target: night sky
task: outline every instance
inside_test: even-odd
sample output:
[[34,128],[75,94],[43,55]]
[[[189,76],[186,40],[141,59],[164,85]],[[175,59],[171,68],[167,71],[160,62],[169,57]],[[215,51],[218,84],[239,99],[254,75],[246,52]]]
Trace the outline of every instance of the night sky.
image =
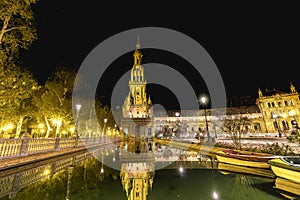
[[[101,1],[89,1],[41,0],[34,8],[36,16],[36,25],[38,33],[38,38],[28,51],[22,53],[22,60],[29,68],[42,85],[58,65],[70,68],[79,68],[84,59],[92,49],[106,39],[118,33],[132,28],[152,26],[170,28],[181,32],[196,40],[209,54],[216,64],[223,78],[228,97],[249,96],[256,98],[258,86],[263,90],[275,88],[284,91],[288,91],[290,80],[300,91],[300,82],[299,75],[296,71],[299,65],[299,13],[293,5],[286,6],[280,5],[243,5],[238,9],[233,5],[227,5],[230,9],[223,7],[223,5],[215,6],[193,5],[184,3],[163,5],[152,1],[139,1],[134,4],[105,3],[95,3]],[[194,74],[191,66],[183,59],[171,53],[153,49],[143,49],[143,63],[159,62],[170,66],[177,70],[189,80],[195,91],[199,94],[206,91],[206,84],[202,82],[201,77]],[[100,85],[105,83],[107,90],[101,91],[99,95],[104,104],[109,104],[110,93],[116,80],[124,73],[131,68],[133,63],[132,52],[128,52],[113,62],[105,76],[101,78]],[[148,88],[154,103],[169,104],[169,109],[175,109],[177,100],[170,102],[171,92],[166,88],[151,84]],[[143,42],[141,37],[141,48]]]

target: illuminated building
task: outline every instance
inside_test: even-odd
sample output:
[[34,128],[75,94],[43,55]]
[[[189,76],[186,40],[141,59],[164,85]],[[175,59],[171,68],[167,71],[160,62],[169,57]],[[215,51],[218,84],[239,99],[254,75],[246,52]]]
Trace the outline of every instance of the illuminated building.
[[134,63],[131,70],[131,74],[129,82],[129,92],[127,96],[124,101],[122,109],[122,116],[123,114],[122,123],[122,127],[126,137],[127,136],[138,138],[152,137],[151,123],[153,118],[153,114],[152,103],[150,97],[147,97],[146,90],[146,80],[144,74],[144,69],[142,65],[142,59],[143,55],[141,51],[140,52],[140,47],[139,38],[138,38],[135,51],[133,55],[134,59]]
[[266,90],[265,94],[258,88],[258,97],[256,103],[259,108],[263,118],[264,126],[264,131],[269,132],[285,132],[294,128],[298,128],[299,114],[300,107],[299,100],[299,95],[297,91],[292,83],[290,83],[290,92],[285,92],[279,91],[275,89],[271,90]]
[[[138,38],[135,51],[133,55],[134,61],[129,82],[129,92],[124,101],[122,112],[123,117],[122,122],[122,128],[124,128],[125,135],[141,138],[151,137],[160,130],[167,126],[173,131],[178,128],[178,123],[180,123],[181,132],[191,136],[197,132],[201,132],[206,128],[204,110],[180,110],[180,116],[174,116],[179,111],[168,111],[166,116],[165,111],[153,110],[151,101],[146,92],[146,81],[142,64],[142,59],[143,55],[140,49],[140,44]],[[217,108],[207,109],[207,120],[208,128],[210,133],[218,133],[231,132],[231,127],[225,127],[224,122],[233,121],[240,121],[241,118],[247,119],[245,123],[240,125],[236,131],[244,133],[284,133],[288,134],[293,129],[298,127],[300,107],[299,100],[299,95],[293,84],[290,84],[290,92],[283,92],[276,90],[266,90],[265,94],[259,89],[255,105],[239,107],[232,107],[226,108],[226,113],[219,112]],[[212,116],[211,112],[217,114]],[[219,109],[224,111],[224,108]],[[216,113],[223,113],[219,115]],[[233,122],[232,124],[237,124]]]

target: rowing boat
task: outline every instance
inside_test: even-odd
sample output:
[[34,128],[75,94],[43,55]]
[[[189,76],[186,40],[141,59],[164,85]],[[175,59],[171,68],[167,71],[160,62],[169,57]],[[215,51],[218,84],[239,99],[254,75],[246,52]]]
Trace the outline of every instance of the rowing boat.
[[219,163],[226,163],[234,165],[238,165],[242,166],[260,168],[270,168],[270,166],[268,163],[269,160],[280,157],[271,154],[259,153],[250,152],[234,150],[230,149],[225,149],[227,150],[223,150],[216,152],[216,157]]
[[300,183],[300,156],[281,156],[281,157],[268,161],[274,174],[278,177],[284,178],[295,182],[298,183]]

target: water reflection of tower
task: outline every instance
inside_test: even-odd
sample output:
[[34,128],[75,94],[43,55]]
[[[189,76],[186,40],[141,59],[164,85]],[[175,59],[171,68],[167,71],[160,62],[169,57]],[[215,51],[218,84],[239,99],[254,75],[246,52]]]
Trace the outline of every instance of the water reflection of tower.
[[[123,187],[126,193],[127,200],[146,200],[148,193],[149,189],[152,189],[152,186],[154,178],[155,162],[155,158],[152,152],[149,152],[149,148],[147,147],[142,149],[141,153],[138,154],[126,151],[122,153],[120,157],[121,165],[121,169],[120,176]],[[129,149],[133,149],[135,144],[131,143],[127,148]],[[146,144],[148,143],[143,143]]]

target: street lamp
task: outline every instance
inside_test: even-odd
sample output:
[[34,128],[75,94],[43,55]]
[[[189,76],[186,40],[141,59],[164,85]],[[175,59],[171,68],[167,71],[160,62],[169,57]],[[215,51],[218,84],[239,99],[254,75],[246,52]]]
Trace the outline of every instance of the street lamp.
[[178,117],[180,116],[180,113],[178,112],[176,112],[175,115],[177,118],[178,121]]
[[104,121],[103,131],[102,132],[102,136],[106,135],[105,134],[105,131],[107,120],[108,122],[107,118],[104,118],[103,122]]
[[178,112],[176,112],[175,115],[177,119],[176,118],[176,123],[174,124],[178,125],[177,128],[177,136],[175,137],[180,138],[181,133],[180,130],[180,125],[178,117],[180,116],[180,113]]
[[207,119],[206,106],[208,100],[209,99],[204,96],[203,95],[200,99],[200,103],[204,106],[204,111],[205,119],[206,129],[208,140],[209,142],[210,140],[210,133],[209,132]]
[[117,124],[114,125],[115,129],[114,136],[114,141],[116,141],[116,137],[117,129]]
[[81,104],[76,104],[75,109],[76,107],[76,113],[75,128],[76,139],[75,142],[75,147],[79,146],[78,145],[79,134],[78,133],[78,122],[79,112],[81,108]]

